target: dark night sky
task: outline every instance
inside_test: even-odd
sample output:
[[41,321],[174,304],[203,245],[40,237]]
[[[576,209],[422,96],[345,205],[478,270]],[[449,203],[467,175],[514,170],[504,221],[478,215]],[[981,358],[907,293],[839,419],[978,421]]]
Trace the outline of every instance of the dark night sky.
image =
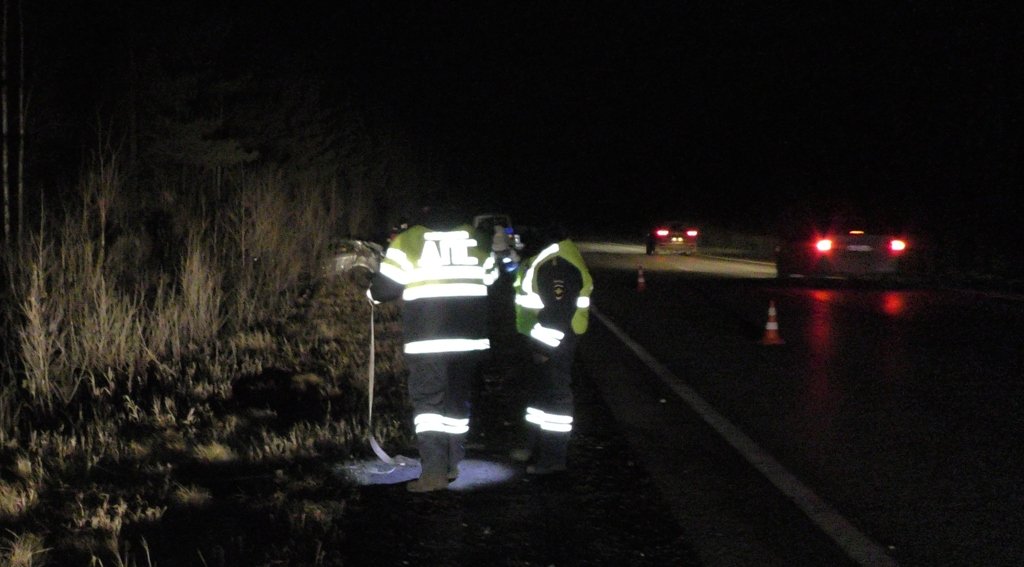
[[467,188],[506,183],[547,206],[588,208],[599,221],[673,214],[703,217],[736,225],[768,225],[787,208],[845,206],[931,228],[955,222],[1015,223],[1018,210],[1010,199],[1021,184],[1021,49],[1024,11],[948,3],[889,2],[865,4],[726,2],[561,2],[524,8],[512,3],[475,4],[439,10],[436,6],[362,14],[357,37],[372,56],[355,64],[373,92],[394,107],[397,117],[425,139],[449,146],[462,165]]
[[339,89],[352,89],[380,107],[412,140],[446,161],[458,192],[494,191],[497,205],[527,217],[536,210],[566,210],[574,219],[632,228],[654,217],[682,216],[755,229],[772,228],[787,210],[847,206],[920,227],[979,226],[999,236],[1019,238],[1019,208],[1011,201],[1021,184],[1021,49],[1024,45],[1024,11],[1013,4],[930,2],[831,3],[825,2],[499,2],[341,2],[306,10],[300,1],[229,9],[237,26],[283,61],[315,54]]

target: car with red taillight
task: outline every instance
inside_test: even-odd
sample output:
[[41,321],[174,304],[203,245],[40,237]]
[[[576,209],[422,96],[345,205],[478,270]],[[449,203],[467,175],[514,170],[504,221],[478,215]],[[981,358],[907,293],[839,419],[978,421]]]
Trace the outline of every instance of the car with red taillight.
[[910,257],[914,253],[915,244],[909,236],[898,230],[874,228],[864,221],[844,219],[837,220],[818,226],[789,227],[780,241],[776,250],[776,264],[778,277],[848,277],[897,276],[904,272]]
[[646,254],[651,255],[662,253],[671,253],[689,255],[696,254],[700,232],[696,225],[681,221],[668,221],[655,224],[648,233],[645,240]]

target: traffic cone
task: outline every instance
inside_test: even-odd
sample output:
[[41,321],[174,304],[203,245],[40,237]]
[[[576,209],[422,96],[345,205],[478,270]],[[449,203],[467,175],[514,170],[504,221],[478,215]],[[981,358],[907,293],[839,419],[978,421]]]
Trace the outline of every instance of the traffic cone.
[[768,312],[768,320],[765,327],[765,333],[760,343],[763,345],[781,345],[786,343],[780,336],[778,332],[777,314],[774,302],[770,300]]
[[642,265],[638,266],[637,285],[637,292],[643,292],[646,288],[646,283],[644,275],[644,270]]

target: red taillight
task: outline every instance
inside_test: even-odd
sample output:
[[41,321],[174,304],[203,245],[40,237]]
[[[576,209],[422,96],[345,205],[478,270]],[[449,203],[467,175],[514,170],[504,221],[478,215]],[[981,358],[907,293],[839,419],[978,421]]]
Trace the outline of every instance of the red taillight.
[[668,236],[670,230],[666,229],[656,229],[655,234],[660,237],[663,237]]
[[815,247],[818,251],[823,252],[827,252],[831,250],[832,246],[832,241],[828,239],[822,239],[815,242]]
[[907,246],[906,242],[902,240],[898,239],[892,239],[889,246],[891,252],[901,252],[905,250]]
[[689,237],[693,238],[697,237],[698,233],[699,232],[695,229],[690,229],[686,231],[686,235]]

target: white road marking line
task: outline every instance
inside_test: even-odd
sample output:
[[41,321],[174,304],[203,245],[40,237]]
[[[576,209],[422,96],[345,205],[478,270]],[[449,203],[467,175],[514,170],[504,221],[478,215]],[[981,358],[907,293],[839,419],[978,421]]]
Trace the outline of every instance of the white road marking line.
[[696,412],[752,465],[780,490],[820,529],[845,551],[848,556],[859,565],[876,567],[897,565],[896,561],[888,555],[882,547],[857,528],[830,505],[815,494],[773,457],[761,448],[753,440],[705,401],[696,391],[689,387],[609,319],[592,306],[590,311],[649,368],[674,392]]

